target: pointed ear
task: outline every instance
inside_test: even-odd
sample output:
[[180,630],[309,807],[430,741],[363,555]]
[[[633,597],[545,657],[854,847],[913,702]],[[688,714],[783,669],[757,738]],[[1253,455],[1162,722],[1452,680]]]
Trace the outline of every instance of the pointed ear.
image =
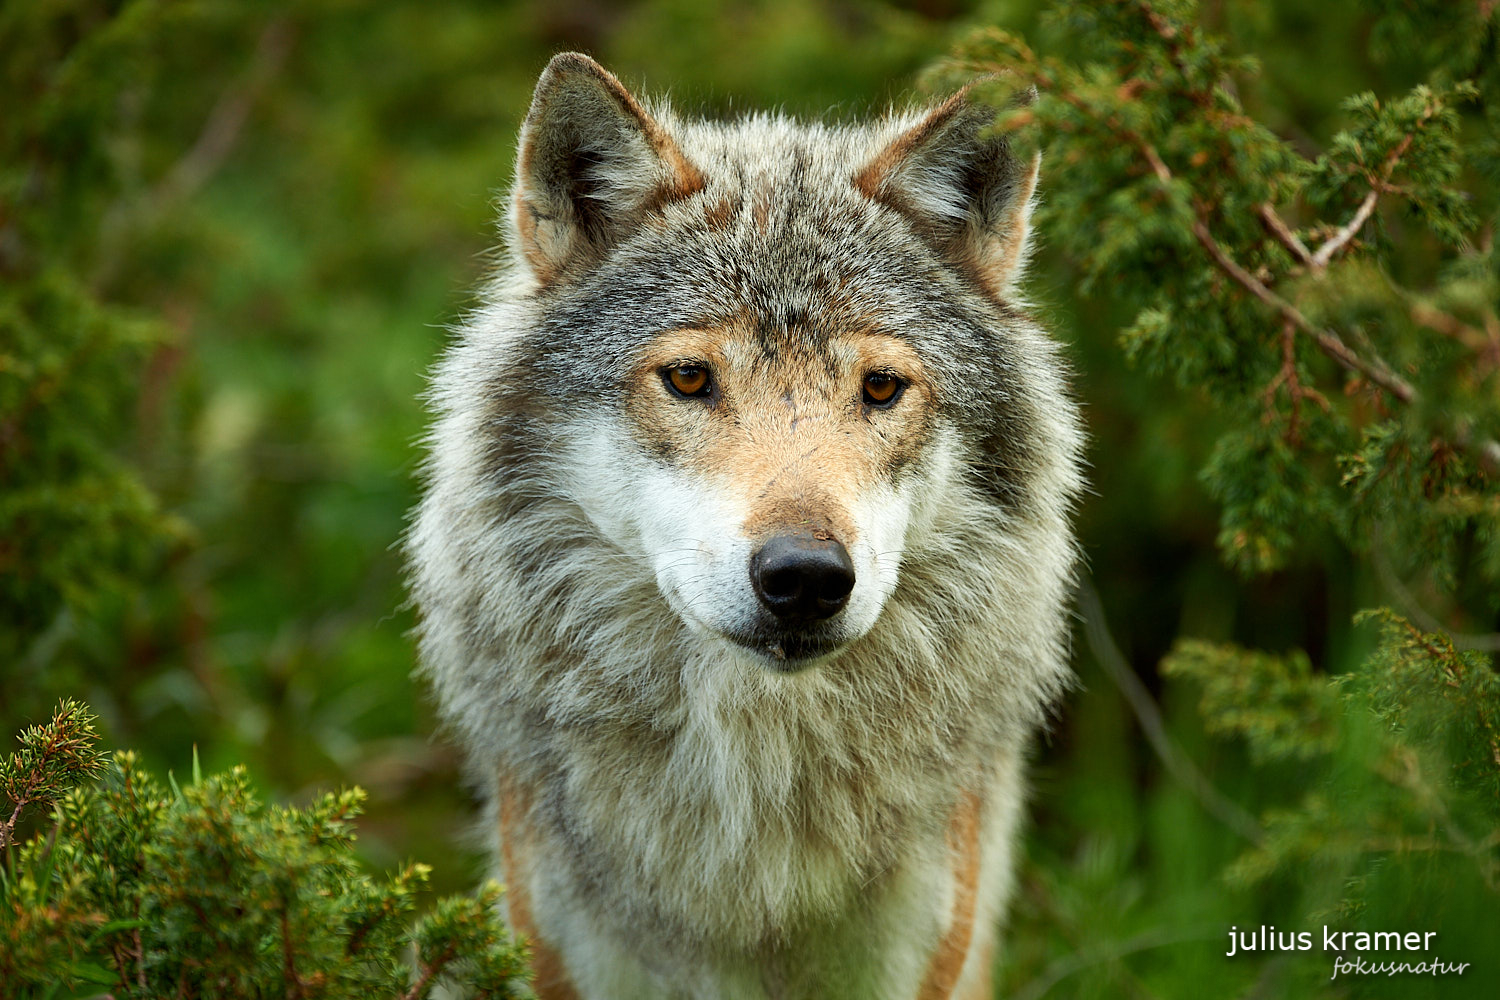
[[540,78],[522,130],[516,183],[512,199],[514,237],[521,257],[542,285],[550,284],[565,273],[588,267],[639,224],[648,212],[703,189],[706,180],[684,157],[670,135],[611,74],[589,57],[573,52],[553,57]]
[[924,238],[949,260],[972,275],[997,299],[1009,298],[1019,282],[1028,256],[1029,221],[1040,164],[1039,153],[1026,164],[1013,155],[1004,136],[982,138],[980,132],[995,120],[994,109],[968,101],[967,88],[928,113],[922,120],[901,134],[856,173],[852,183],[868,197],[906,216]]

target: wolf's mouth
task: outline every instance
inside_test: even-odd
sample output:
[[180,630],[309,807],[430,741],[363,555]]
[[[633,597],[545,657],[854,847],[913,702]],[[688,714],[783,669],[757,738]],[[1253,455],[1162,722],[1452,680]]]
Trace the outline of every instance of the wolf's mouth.
[[726,637],[741,647],[757,653],[764,659],[766,668],[775,672],[794,673],[810,667],[817,661],[841,649],[847,641],[830,635],[786,632],[775,633],[769,631],[752,633],[725,633]]

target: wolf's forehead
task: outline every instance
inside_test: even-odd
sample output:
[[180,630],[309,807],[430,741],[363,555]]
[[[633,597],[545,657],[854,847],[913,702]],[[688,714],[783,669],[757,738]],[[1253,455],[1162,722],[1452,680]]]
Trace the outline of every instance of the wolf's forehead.
[[675,122],[674,131],[686,156],[701,166],[711,185],[716,181],[723,187],[757,187],[770,183],[792,189],[834,190],[840,181],[851,187],[855,171],[910,124],[909,118],[894,118],[879,122],[843,125],[798,121],[779,116],[755,115],[729,123]]

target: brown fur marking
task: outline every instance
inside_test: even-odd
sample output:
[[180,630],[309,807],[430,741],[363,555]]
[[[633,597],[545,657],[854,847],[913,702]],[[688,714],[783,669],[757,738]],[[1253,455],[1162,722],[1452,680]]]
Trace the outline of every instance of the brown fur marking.
[[968,956],[973,935],[978,883],[980,874],[980,800],[970,791],[959,802],[949,828],[949,846],[954,855],[955,895],[951,923],[930,960],[925,980],[917,995],[917,1000],[956,1000],[954,993]]
[[515,216],[521,249],[540,284],[547,285],[552,281],[556,274],[552,261],[543,250],[538,240],[537,227],[537,216],[523,195],[518,192],[515,205]]
[[532,987],[539,1000],[579,1000],[579,996],[568,975],[560,955],[539,936],[531,911],[529,888],[524,877],[530,864],[518,857],[527,851],[527,845],[519,839],[524,836],[525,815],[529,812],[529,798],[508,777],[502,776],[499,800],[499,820],[502,849],[501,858],[509,919],[512,929],[529,943],[531,966],[534,972]]
[[708,228],[713,231],[725,230],[733,219],[738,207],[735,199],[727,194],[705,209],[705,218]]
[[601,82],[627,116],[634,118],[653,150],[668,169],[669,178],[651,201],[649,207],[657,207],[689,196],[703,190],[707,182],[702,173],[684,156],[671,136],[646,111],[614,75],[593,61],[581,57],[571,61],[571,65],[588,72]]

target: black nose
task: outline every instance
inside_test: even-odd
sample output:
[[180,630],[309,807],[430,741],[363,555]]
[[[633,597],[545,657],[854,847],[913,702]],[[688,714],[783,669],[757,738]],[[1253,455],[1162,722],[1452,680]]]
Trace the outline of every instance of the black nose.
[[789,533],[770,538],[750,560],[750,573],[755,592],[763,605],[780,620],[791,623],[824,620],[836,614],[845,606],[855,582],[854,567],[844,546],[836,540],[819,538],[807,533]]

